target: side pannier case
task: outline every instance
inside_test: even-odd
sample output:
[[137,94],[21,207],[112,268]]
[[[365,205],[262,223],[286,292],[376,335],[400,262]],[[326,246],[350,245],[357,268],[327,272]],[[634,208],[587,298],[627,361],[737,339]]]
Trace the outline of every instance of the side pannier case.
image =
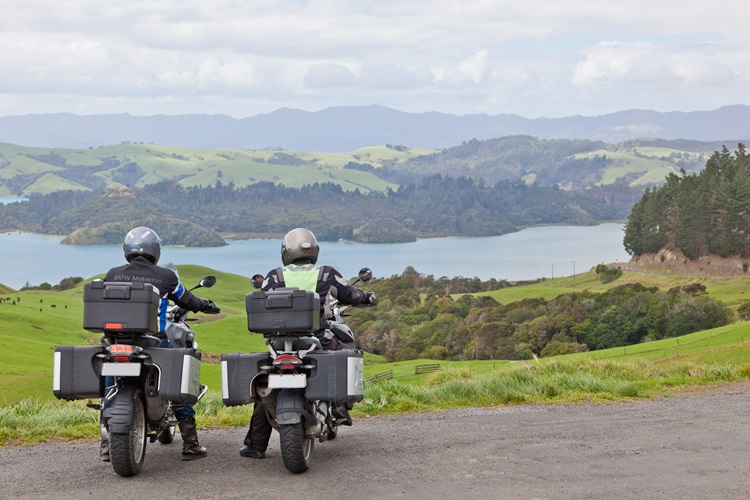
[[53,374],[53,393],[57,398],[68,400],[98,398],[104,396],[104,379],[100,375],[102,359],[96,356],[105,352],[102,346],[56,346],[54,351]]
[[320,301],[318,293],[294,288],[279,288],[274,290],[253,292],[246,295],[246,308],[248,320],[248,330],[255,333],[284,335],[291,333],[299,333],[314,332],[320,328]]
[[152,363],[158,367],[159,376],[155,388],[151,383],[149,389],[150,395],[158,395],[172,401],[195,403],[201,391],[200,377],[201,357],[199,352],[189,348],[145,348],[144,353],[149,355]]
[[255,395],[252,386],[254,380],[260,371],[260,366],[271,365],[271,359],[269,353],[226,353],[221,356],[222,390],[222,398],[225,406],[237,406],[251,403]]
[[359,350],[340,350],[338,351],[314,351],[307,354],[306,360],[310,361],[315,367],[308,378],[305,393],[306,399],[314,400],[333,401],[338,403],[351,402],[358,402],[363,399],[364,389],[364,367],[363,352]]
[[91,332],[122,331],[140,333],[158,333],[158,312],[160,301],[158,290],[151,284],[140,282],[106,282],[99,280],[84,285],[84,311],[83,328]]

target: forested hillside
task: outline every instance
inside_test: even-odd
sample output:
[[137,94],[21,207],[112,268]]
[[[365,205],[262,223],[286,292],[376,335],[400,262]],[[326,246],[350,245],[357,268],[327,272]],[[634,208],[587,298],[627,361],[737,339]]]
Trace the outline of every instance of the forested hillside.
[[710,157],[704,169],[698,174],[669,175],[664,186],[647,189],[632,211],[627,221],[624,241],[625,249],[634,256],[656,253],[663,249],[678,250],[690,260],[709,255],[746,258],[750,256],[750,160],[743,144],[739,144],[733,155],[726,147]]
[[463,295],[454,301],[448,294],[464,294],[490,291],[510,286],[502,281],[423,276],[410,267],[402,275],[371,282],[367,288],[375,291],[380,301],[378,307],[358,310],[350,320],[354,330],[359,332],[358,342],[365,350],[383,355],[391,361],[419,358],[463,360],[470,359],[529,359],[533,356],[548,356],[623,346],[681,335],[730,323],[734,315],[726,306],[707,295],[705,286],[698,284],[673,288],[667,291],[632,283],[616,286],[601,293],[582,291],[564,293],[551,300],[531,298],[502,305],[489,296]]
[[722,147],[722,143],[705,143],[694,141],[638,140],[617,144],[607,144],[601,141],[551,139],[545,140],[527,136],[511,136],[481,141],[474,140],[428,155],[414,157],[405,161],[400,167],[401,171],[421,174],[436,173],[447,175],[473,177],[491,184],[503,180],[523,179],[528,183],[535,183],[545,186],[557,185],[569,189],[582,189],[592,186],[617,182],[638,186],[647,186],[661,183],[667,174],[681,170],[696,171],[705,163],[704,154],[709,154]]
[[465,178],[445,178],[438,175],[426,178],[419,183],[384,192],[346,191],[336,184],[316,184],[298,189],[267,183],[259,183],[243,187],[218,183],[209,187],[184,187],[175,182],[164,182],[137,189],[111,187],[103,193],[70,191],[31,196],[28,202],[0,206],[0,229],[15,229],[48,234],[72,234],[67,243],[118,243],[129,226],[148,223],[161,234],[168,235],[167,243],[191,245],[209,245],[222,244],[215,233],[282,234],[292,227],[305,226],[314,231],[321,240],[347,239],[374,242],[410,241],[419,236],[478,236],[499,235],[537,224],[573,224],[582,225],[625,218],[641,191],[620,184],[571,192],[552,187],[529,186],[521,182],[503,181],[491,186]]

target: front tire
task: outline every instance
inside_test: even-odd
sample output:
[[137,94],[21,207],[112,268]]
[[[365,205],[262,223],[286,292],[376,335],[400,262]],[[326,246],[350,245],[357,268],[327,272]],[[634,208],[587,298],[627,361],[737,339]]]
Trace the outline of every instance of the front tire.
[[307,471],[310,467],[312,452],[314,445],[314,439],[306,437],[304,428],[302,422],[289,425],[279,425],[279,431],[282,457],[285,467],[291,472],[297,474]]
[[146,414],[141,390],[132,392],[133,402],[133,421],[127,433],[110,434],[109,438],[110,456],[111,462],[116,473],[123,477],[130,477],[139,473],[145,460],[145,453],[147,441]]

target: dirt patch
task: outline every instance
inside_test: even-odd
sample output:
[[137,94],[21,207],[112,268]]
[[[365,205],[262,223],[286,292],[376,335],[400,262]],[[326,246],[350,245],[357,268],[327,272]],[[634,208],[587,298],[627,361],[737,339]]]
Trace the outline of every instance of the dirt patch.
[[626,266],[629,270],[685,275],[694,275],[718,277],[750,276],[750,259],[737,258],[723,258],[716,256],[705,256],[695,260],[691,260],[678,250],[663,250],[655,254],[646,254],[633,257]]

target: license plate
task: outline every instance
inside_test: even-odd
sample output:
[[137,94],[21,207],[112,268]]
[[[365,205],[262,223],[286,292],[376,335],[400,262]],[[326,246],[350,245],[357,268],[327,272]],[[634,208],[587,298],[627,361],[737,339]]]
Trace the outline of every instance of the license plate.
[[102,363],[101,376],[113,376],[136,377],[140,375],[141,369],[141,363],[136,363],[123,362],[119,363]]
[[306,374],[269,374],[268,379],[268,387],[272,389],[283,388],[306,388]]

